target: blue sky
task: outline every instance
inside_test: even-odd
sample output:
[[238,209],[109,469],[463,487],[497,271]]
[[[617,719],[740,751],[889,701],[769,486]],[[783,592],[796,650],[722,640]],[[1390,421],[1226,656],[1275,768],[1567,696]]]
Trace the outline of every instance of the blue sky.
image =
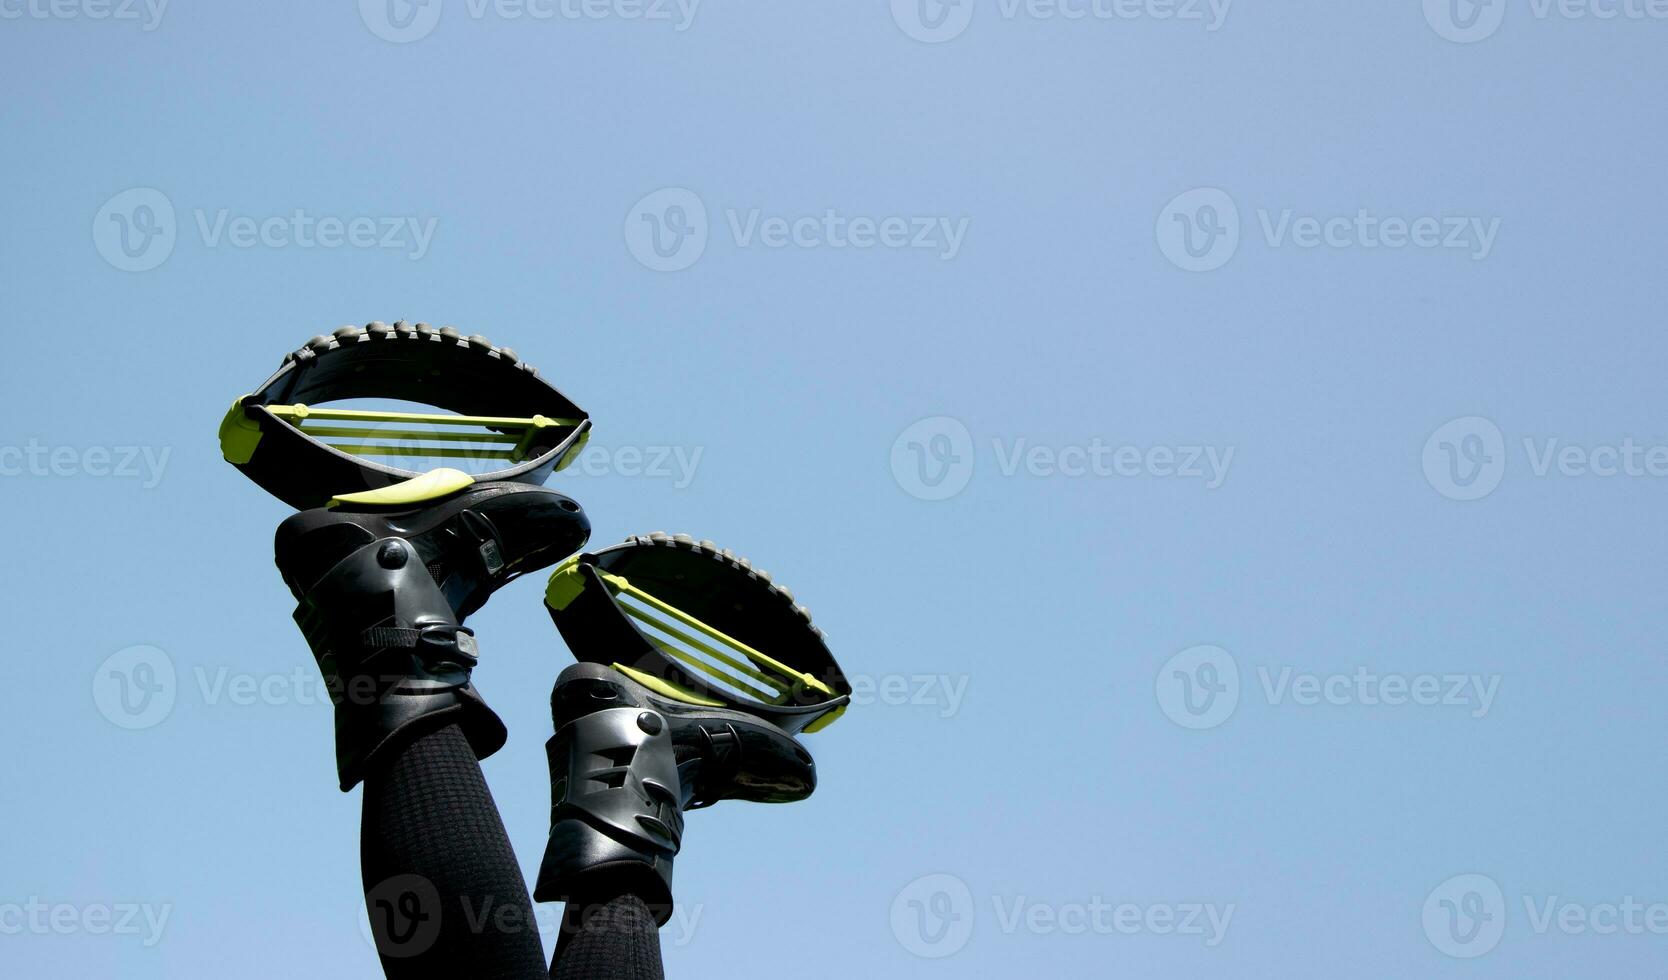
[[[1667,12],[1644,0],[1250,4],[1185,0],[884,0],[820,5],[634,0],[288,4],[0,0],[3,393],[0,474],[12,560],[0,573],[14,609],[0,885],[0,971],[9,976],[376,976],[360,924],[356,798],[335,791],[329,715],[269,549],[285,509],[220,460],[214,434],[224,407],[311,335],[379,319],[448,323],[514,347],[596,419],[592,455],[552,483],[586,504],[599,546],[647,530],[689,531],[754,558],[807,602],[863,696],[843,722],[810,738],[822,785],[805,804],[693,813],[676,873],[683,916],[662,935],[671,976],[779,977],[785,960],[816,976],[1625,976],[1657,968],[1668,940],[1668,861],[1660,847],[1663,662],[1660,503],[1668,462],[1661,393]],[[547,687],[569,657],[526,581],[473,618],[484,652],[476,680],[512,733],[485,770],[530,877],[547,829]]]

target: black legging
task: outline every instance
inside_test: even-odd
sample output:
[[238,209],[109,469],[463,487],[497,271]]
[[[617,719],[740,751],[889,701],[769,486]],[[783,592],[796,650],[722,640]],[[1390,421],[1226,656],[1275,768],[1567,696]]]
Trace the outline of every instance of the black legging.
[[656,920],[640,897],[630,894],[608,896],[582,911],[571,907],[565,913],[556,953],[547,970],[530,898],[499,813],[462,731],[452,726],[417,740],[379,771],[367,774],[364,785],[361,848],[362,873],[368,912],[385,974],[391,980],[444,977],[489,980],[591,980],[595,978],[663,980]]

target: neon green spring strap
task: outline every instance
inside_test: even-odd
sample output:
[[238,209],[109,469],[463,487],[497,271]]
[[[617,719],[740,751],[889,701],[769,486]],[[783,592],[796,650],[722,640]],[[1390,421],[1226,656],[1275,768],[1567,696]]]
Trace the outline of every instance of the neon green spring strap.
[[[835,694],[827,685],[810,674],[798,671],[643,591],[622,576],[599,571],[600,578],[614,590],[673,619],[714,642],[710,643],[634,605],[619,603],[620,607],[627,615],[704,654],[719,663],[715,665],[664,642],[655,642],[664,653],[695,669],[762,701],[777,704],[787,703],[792,687],[800,684],[831,697]],[[745,661],[721,650],[717,646],[726,647],[744,657]],[[779,691],[761,690],[760,685]],[[766,670],[779,676],[773,677]]]
[[[396,442],[325,443],[331,448],[356,455],[369,456],[492,459],[522,462],[539,433],[550,428],[578,426],[581,419],[553,419],[539,414],[531,417],[498,417],[321,408],[300,404],[264,406],[272,415],[319,439],[400,440]],[[382,428],[394,424],[412,426],[471,426],[507,430],[502,432],[462,432],[441,428]],[[376,427],[324,425],[312,424],[320,422],[376,422]],[[473,443],[468,447],[426,446],[405,442]]]

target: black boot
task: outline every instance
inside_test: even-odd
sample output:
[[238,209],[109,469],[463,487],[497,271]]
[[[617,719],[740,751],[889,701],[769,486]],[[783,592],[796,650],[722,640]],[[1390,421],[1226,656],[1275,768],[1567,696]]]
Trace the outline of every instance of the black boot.
[[561,672],[551,697],[556,733],[546,745],[552,777],[552,830],[534,893],[536,900],[587,903],[627,892],[643,897],[662,925],[670,918],[672,863],[681,845],[684,812],[730,798],[775,804],[807,798],[816,786],[814,762],[804,748],[783,730],[741,711],[668,700],[606,666],[583,662]]
[[275,545],[277,566],[299,603],[294,616],[315,654],[336,707],[337,762],[341,788],[346,792],[361,780],[367,768],[387,752],[454,722],[460,725],[478,758],[488,757],[505,743],[505,727],[473,688],[469,676],[479,657],[474,635],[460,623],[509,580],[550,565],[583,546],[589,535],[588,521],[575,501],[554,491],[519,483],[477,484],[438,498],[380,507],[348,502],[298,513],[279,525]]

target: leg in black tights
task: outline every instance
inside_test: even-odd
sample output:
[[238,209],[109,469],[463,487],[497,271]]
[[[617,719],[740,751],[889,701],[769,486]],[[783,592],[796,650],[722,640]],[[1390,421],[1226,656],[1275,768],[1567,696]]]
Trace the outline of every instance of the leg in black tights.
[[365,780],[361,840],[362,873],[368,912],[386,976],[391,980],[440,977],[491,980],[597,980],[663,980],[657,922],[650,908],[635,894],[616,895],[565,910],[557,951],[547,970],[528,892],[497,809],[468,741],[454,725],[415,741]]
[[584,905],[569,903],[565,909],[560,938],[548,973],[553,980],[596,980],[600,978],[622,978],[626,980],[664,980],[656,917],[641,897],[628,893]]
[[390,980],[437,977],[478,978],[482,980],[530,980],[546,976],[543,950],[533,917],[530,897],[499,814],[471,748],[459,727],[450,726],[412,742],[383,769],[367,774],[364,785],[361,854],[367,906],[385,973]]

